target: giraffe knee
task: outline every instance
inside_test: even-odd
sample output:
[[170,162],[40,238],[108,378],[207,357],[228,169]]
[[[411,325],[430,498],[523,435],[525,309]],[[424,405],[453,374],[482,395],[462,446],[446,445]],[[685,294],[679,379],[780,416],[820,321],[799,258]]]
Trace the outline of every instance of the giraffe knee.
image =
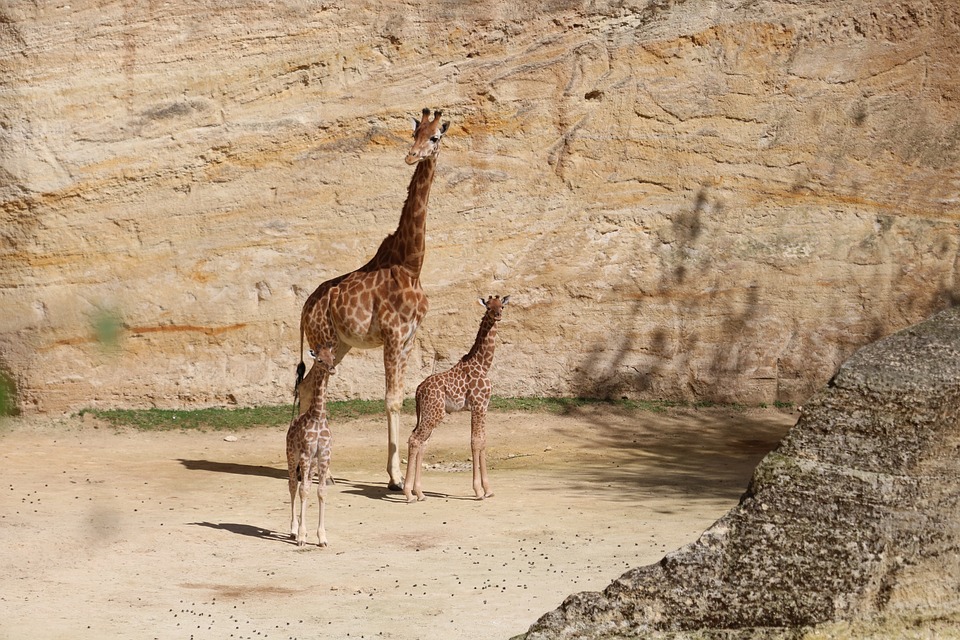
[[418,447],[422,445],[425,441],[424,433],[422,429],[420,429],[418,424],[411,433],[408,439],[408,446],[413,447]]

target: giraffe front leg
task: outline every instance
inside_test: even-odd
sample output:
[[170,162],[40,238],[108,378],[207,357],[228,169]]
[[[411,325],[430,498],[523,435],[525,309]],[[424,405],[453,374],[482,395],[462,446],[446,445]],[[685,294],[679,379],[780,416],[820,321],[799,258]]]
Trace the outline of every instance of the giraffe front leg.
[[471,411],[471,444],[473,475],[473,487],[476,498],[482,500],[493,496],[488,477],[486,465],[485,412],[485,403],[480,408],[476,408]]
[[297,546],[304,546],[306,542],[307,531],[306,526],[306,516],[308,497],[308,491],[312,475],[312,470],[310,462],[302,457],[300,465],[300,476],[298,484],[298,488],[300,501],[300,515],[297,530]]
[[304,546],[306,541],[306,514],[307,494],[306,483],[302,481],[299,484],[300,508],[300,515],[297,529],[296,540],[298,546]]
[[388,488],[391,491],[402,491],[404,487],[404,480],[400,470],[400,461],[398,444],[400,429],[400,409],[388,410],[387,420],[388,440],[387,458]]
[[475,496],[478,500],[482,500],[486,497],[483,490],[480,471],[481,459],[483,453],[479,446],[472,444],[472,457],[473,479],[473,488]]
[[485,446],[481,449],[480,458],[480,471],[481,485],[483,492],[483,498],[490,498],[494,496],[489,480],[487,471],[486,460],[486,450]]
[[401,474],[399,449],[400,420],[403,398],[403,374],[405,366],[405,354],[399,346],[385,341],[384,346],[384,362],[386,391],[385,400],[387,415],[388,444],[387,457],[388,489],[392,491],[402,491],[404,486],[404,480]]
[[297,469],[294,468],[290,470],[289,487],[291,510],[291,518],[290,531],[292,539],[296,539],[299,527],[299,521],[296,510],[296,500],[298,489],[298,482],[296,478]]
[[318,536],[318,545],[323,548],[329,545],[325,531],[325,524],[324,520],[325,514],[325,500],[327,489],[326,480],[328,476],[328,469],[322,468],[319,473],[318,495],[319,517],[317,534]]

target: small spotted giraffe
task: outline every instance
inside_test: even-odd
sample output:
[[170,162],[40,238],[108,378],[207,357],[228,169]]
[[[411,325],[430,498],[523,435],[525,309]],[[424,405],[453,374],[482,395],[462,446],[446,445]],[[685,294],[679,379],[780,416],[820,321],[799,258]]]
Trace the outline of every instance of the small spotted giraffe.
[[[335,374],[333,345],[320,348],[314,355],[317,373],[314,377],[315,388],[309,406],[305,412],[291,422],[287,434],[286,441],[291,507],[291,537],[296,539],[298,546],[306,544],[306,519],[307,497],[314,471],[318,471],[319,479],[318,491],[319,513],[318,537],[320,547],[325,547],[328,543],[325,532],[324,522],[326,483],[331,457],[332,435],[328,423],[325,403],[326,387],[329,376]],[[296,498],[299,491],[300,513],[298,518],[296,510]]]
[[486,446],[485,419],[493,387],[487,375],[494,356],[497,322],[501,319],[503,307],[508,303],[509,295],[502,298],[496,296],[478,300],[486,309],[473,347],[460,361],[447,371],[434,374],[426,378],[418,387],[416,393],[417,423],[408,441],[408,460],[403,488],[407,501],[421,500],[425,499],[421,486],[422,461],[426,443],[434,429],[448,413],[469,409],[471,413],[471,442],[473,473],[473,489],[478,500],[493,496],[488,479],[485,456]]

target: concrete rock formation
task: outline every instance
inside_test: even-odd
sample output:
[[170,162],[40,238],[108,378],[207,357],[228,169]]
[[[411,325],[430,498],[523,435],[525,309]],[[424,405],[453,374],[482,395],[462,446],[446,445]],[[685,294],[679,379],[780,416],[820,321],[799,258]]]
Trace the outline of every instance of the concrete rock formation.
[[955,308],[860,350],[844,364],[826,388],[814,396],[780,446],[760,463],[739,505],[716,523],[694,543],[666,556],[659,564],[630,570],[601,593],[575,594],[533,626],[526,639],[575,638],[583,640],[628,637],[663,638],[802,638],[805,626],[808,637],[960,637],[960,410],[960,308]]
[[[515,312],[502,329],[496,387],[504,395],[586,395],[754,402],[803,401],[859,346],[919,320],[960,298],[960,46],[960,8],[954,0],[648,0],[524,3],[487,0],[467,3],[306,0],[225,5],[211,0],[160,3],[78,0],[67,3],[0,3],[0,374],[14,383],[22,411],[61,411],[89,407],[277,404],[291,399],[300,306],[316,284],[365,262],[397,222],[411,172],[401,157],[409,136],[408,116],[427,106],[443,108],[452,121],[433,191],[423,283],[432,304],[408,366],[408,395],[417,379],[452,365],[474,320],[457,312],[464,300],[502,290],[514,292]],[[329,399],[383,397],[379,352],[356,357],[344,366]]]

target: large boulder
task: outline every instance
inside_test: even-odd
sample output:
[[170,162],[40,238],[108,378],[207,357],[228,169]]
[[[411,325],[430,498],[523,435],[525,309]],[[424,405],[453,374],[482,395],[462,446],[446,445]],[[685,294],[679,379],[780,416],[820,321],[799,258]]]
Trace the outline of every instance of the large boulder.
[[740,504],[706,531],[699,540],[663,558],[658,564],[630,570],[601,593],[574,594],[532,626],[525,639],[645,637],[720,637],[724,638],[795,637],[800,629],[821,626],[819,633],[859,636],[906,637],[919,630],[941,636],[960,634],[960,310],[956,307],[862,349],[842,365],[829,384],[804,407],[798,423],[757,468]]

